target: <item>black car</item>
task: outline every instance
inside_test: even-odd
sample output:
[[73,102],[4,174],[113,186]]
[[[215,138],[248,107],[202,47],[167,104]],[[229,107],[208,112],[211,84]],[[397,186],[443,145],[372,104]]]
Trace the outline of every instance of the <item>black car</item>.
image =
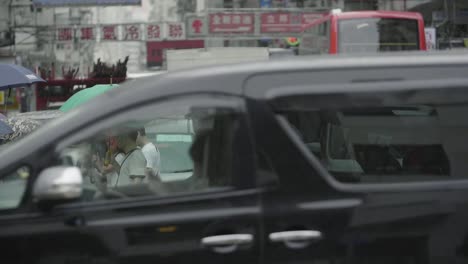
[[[468,263],[468,54],[408,54],[365,57],[319,57],[208,68],[170,73],[129,82],[50,122],[32,134],[4,149],[0,155],[0,233],[1,263],[355,263]],[[147,139],[158,147],[160,154],[159,175],[138,176],[134,131],[145,127]],[[125,160],[106,172],[99,162],[117,154],[118,149],[123,149]]]

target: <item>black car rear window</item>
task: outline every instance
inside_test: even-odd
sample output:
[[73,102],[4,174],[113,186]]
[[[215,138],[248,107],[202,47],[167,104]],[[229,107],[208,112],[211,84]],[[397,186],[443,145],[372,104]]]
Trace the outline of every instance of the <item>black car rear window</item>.
[[321,162],[332,175],[342,182],[366,183],[379,182],[400,182],[442,180],[466,178],[468,151],[468,104],[457,104],[386,105],[381,107],[346,107],[342,109],[305,109],[290,107],[286,109],[276,109],[278,115],[286,119],[291,126],[298,133],[304,144]]

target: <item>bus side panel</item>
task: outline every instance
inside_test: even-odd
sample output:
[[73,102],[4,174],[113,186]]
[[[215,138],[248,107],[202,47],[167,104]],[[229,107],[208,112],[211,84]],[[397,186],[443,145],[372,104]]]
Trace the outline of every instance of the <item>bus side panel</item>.
[[337,16],[333,15],[330,18],[330,34],[329,36],[330,40],[329,54],[337,54],[338,52],[338,20]]
[[420,50],[422,50],[426,51],[427,49],[426,40],[425,31],[425,27],[423,18],[421,17],[422,18],[418,19],[418,24],[419,38]]

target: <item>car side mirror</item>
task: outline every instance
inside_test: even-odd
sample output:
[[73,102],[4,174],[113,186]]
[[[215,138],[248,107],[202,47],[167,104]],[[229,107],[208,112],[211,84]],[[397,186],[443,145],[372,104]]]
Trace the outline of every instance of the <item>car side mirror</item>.
[[41,172],[33,188],[33,197],[36,202],[48,202],[57,203],[64,202],[80,198],[82,194],[82,190],[83,178],[80,169],[76,167],[60,166],[48,168]]

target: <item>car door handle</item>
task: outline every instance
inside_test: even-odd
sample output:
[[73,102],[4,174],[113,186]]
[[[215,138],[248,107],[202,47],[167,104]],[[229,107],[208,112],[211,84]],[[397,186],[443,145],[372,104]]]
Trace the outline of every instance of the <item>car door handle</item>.
[[231,253],[237,250],[240,246],[245,245],[251,244],[253,241],[253,235],[249,234],[231,234],[229,235],[224,235],[212,236],[206,237],[201,240],[202,245],[206,247],[210,247],[213,251],[217,253],[224,254]]
[[252,243],[253,239],[253,235],[249,234],[232,234],[228,235],[225,235],[211,236],[203,238],[201,242],[203,246],[213,247],[234,246],[236,246],[248,244]]
[[269,236],[270,241],[273,242],[295,242],[318,240],[322,238],[322,234],[320,231],[310,230],[300,230],[296,231],[288,231],[271,233]]

